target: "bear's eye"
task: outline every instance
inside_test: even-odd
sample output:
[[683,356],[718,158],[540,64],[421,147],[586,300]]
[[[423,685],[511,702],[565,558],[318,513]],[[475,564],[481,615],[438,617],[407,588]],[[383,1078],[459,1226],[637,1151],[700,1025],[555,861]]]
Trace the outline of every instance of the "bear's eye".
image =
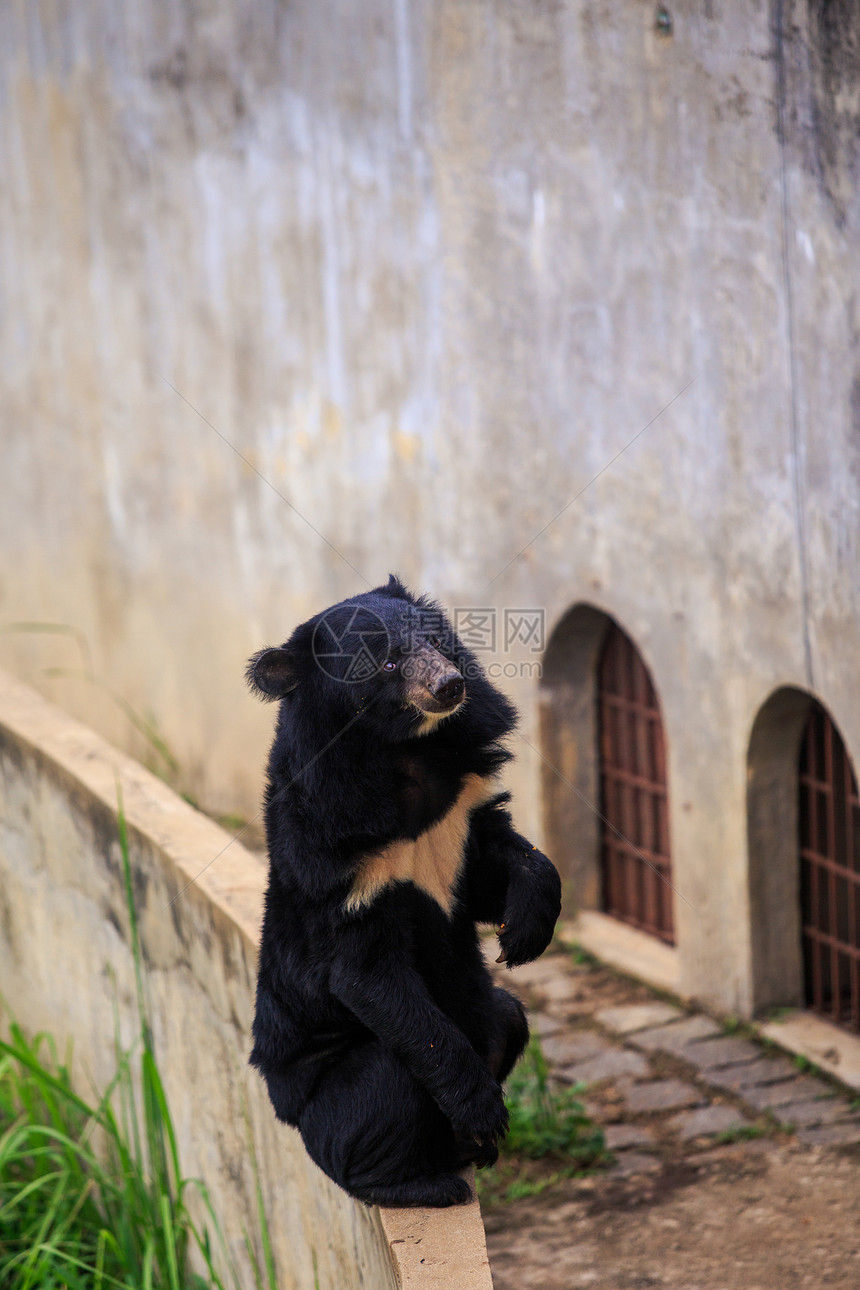
[[383,669],[390,672],[396,670],[397,666],[397,661],[393,659],[386,659],[382,665]]
[[441,639],[437,636],[433,636],[435,637],[431,637],[430,643],[434,648],[439,649],[441,645]]

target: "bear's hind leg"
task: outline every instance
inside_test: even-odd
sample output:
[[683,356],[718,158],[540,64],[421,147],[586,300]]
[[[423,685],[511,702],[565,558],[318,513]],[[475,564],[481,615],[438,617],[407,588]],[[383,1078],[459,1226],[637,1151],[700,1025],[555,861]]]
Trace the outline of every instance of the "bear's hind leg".
[[472,1197],[471,1188],[465,1179],[456,1174],[439,1174],[415,1178],[390,1186],[374,1184],[365,1188],[349,1187],[352,1196],[369,1204],[390,1207],[421,1207],[442,1208],[469,1202]]
[[395,1055],[373,1040],[355,1048],[320,1079],[298,1123],[309,1154],[328,1176],[356,1198],[370,1204],[410,1207],[418,1206],[441,1207],[468,1202],[471,1196],[469,1185],[455,1173],[461,1161],[451,1125],[428,1094]]
[[492,994],[493,1010],[493,1025],[488,1056],[488,1064],[494,1077],[499,1083],[503,1083],[523,1051],[529,1039],[529,1028],[524,1008],[518,999],[500,987],[495,987]]

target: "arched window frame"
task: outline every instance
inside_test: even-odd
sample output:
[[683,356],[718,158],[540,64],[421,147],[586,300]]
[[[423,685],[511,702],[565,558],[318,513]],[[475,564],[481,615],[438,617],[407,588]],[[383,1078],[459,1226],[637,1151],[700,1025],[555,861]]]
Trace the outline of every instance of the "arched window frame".
[[542,760],[540,770],[545,842],[547,850],[561,872],[565,895],[565,912],[569,917],[580,910],[603,910],[603,879],[601,862],[600,775],[598,691],[598,665],[607,633],[613,628],[624,631],[611,615],[589,604],[579,603],[567,610],[551,632],[543,662],[538,701],[538,711]]
[[601,864],[604,912],[673,946],[675,940],[671,856],[664,728],[659,701],[651,674],[633,640],[614,622],[606,633],[598,662],[598,723],[600,768]]
[[801,741],[798,771],[801,946],[804,968],[804,993],[807,1007],[846,1029],[860,1033],[860,799],[856,775],[842,735],[822,704],[812,702]]
[[[757,1014],[781,1006],[802,1007],[816,1002],[808,997],[804,960],[801,885],[801,760],[804,737],[811,714],[821,710],[842,740],[841,732],[826,706],[808,691],[784,686],[769,696],[757,713],[750,736],[747,760],[748,891],[753,1008]],[[831,1009],[829,1019],[836,1020]]]

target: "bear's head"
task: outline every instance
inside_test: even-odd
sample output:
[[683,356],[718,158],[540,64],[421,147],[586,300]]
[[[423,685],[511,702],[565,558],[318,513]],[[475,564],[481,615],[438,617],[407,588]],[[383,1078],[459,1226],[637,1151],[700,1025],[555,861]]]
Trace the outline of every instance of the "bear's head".
[[461,642],[441,608],[424,596],[414,597],[394,574],[387,584],[334,605],[298,627],[282,647],[261,650],[248,663],[247,678],[253,690],[263,699],[283,701],[287,716],[292,704],[319,716],[348,717],[361,713],[387,743],[430,733],[477,704],[485,710],[489,700],[497,718],[492,724],[510,729],[516,716],[505,698],[489,684],[476,658]]

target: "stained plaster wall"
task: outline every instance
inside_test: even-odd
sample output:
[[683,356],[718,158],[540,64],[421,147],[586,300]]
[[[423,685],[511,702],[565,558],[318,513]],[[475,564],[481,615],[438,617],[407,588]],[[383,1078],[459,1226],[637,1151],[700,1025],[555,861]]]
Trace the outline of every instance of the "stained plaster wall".
[[[753,1006],[745,806],[747,746],[756,712],[779,684],[812,689],[835,715],[854,755],[860,748],[860,698],[852,676],[860,623],[858,367],[858,12],[850,0],[677,0],[667,35],[650,0],[441,0],[117,3],[5,6],[0,17],[0,252],[6,305],[0,318],[0,410],[7,491],[0,513],[0,541],[9,555],[0,586],[0,623],[40,620],[76,626],[88,641],[94,675],[159,726],[194,793],[216,808],[255,811],[269,719],[242,691],[243,658],[324,604],[383,578],[391,567],[452,605],[545,608],[549,627],[580,600],[614,615],[644,651],[666,718],[682,976],[690,992],[741,1012]],[[11,668],[139,754],[151,755],[116,702],[93,682],[44,675],[47,667],[80,667],[74,638],[25,632],[3,636],[0,653]],[[539,758],[525,743],[512,780],[523,825],[540,831]],[[523,736],[537,742],[536,680],[529,675],[506,683],[524,710]]]

